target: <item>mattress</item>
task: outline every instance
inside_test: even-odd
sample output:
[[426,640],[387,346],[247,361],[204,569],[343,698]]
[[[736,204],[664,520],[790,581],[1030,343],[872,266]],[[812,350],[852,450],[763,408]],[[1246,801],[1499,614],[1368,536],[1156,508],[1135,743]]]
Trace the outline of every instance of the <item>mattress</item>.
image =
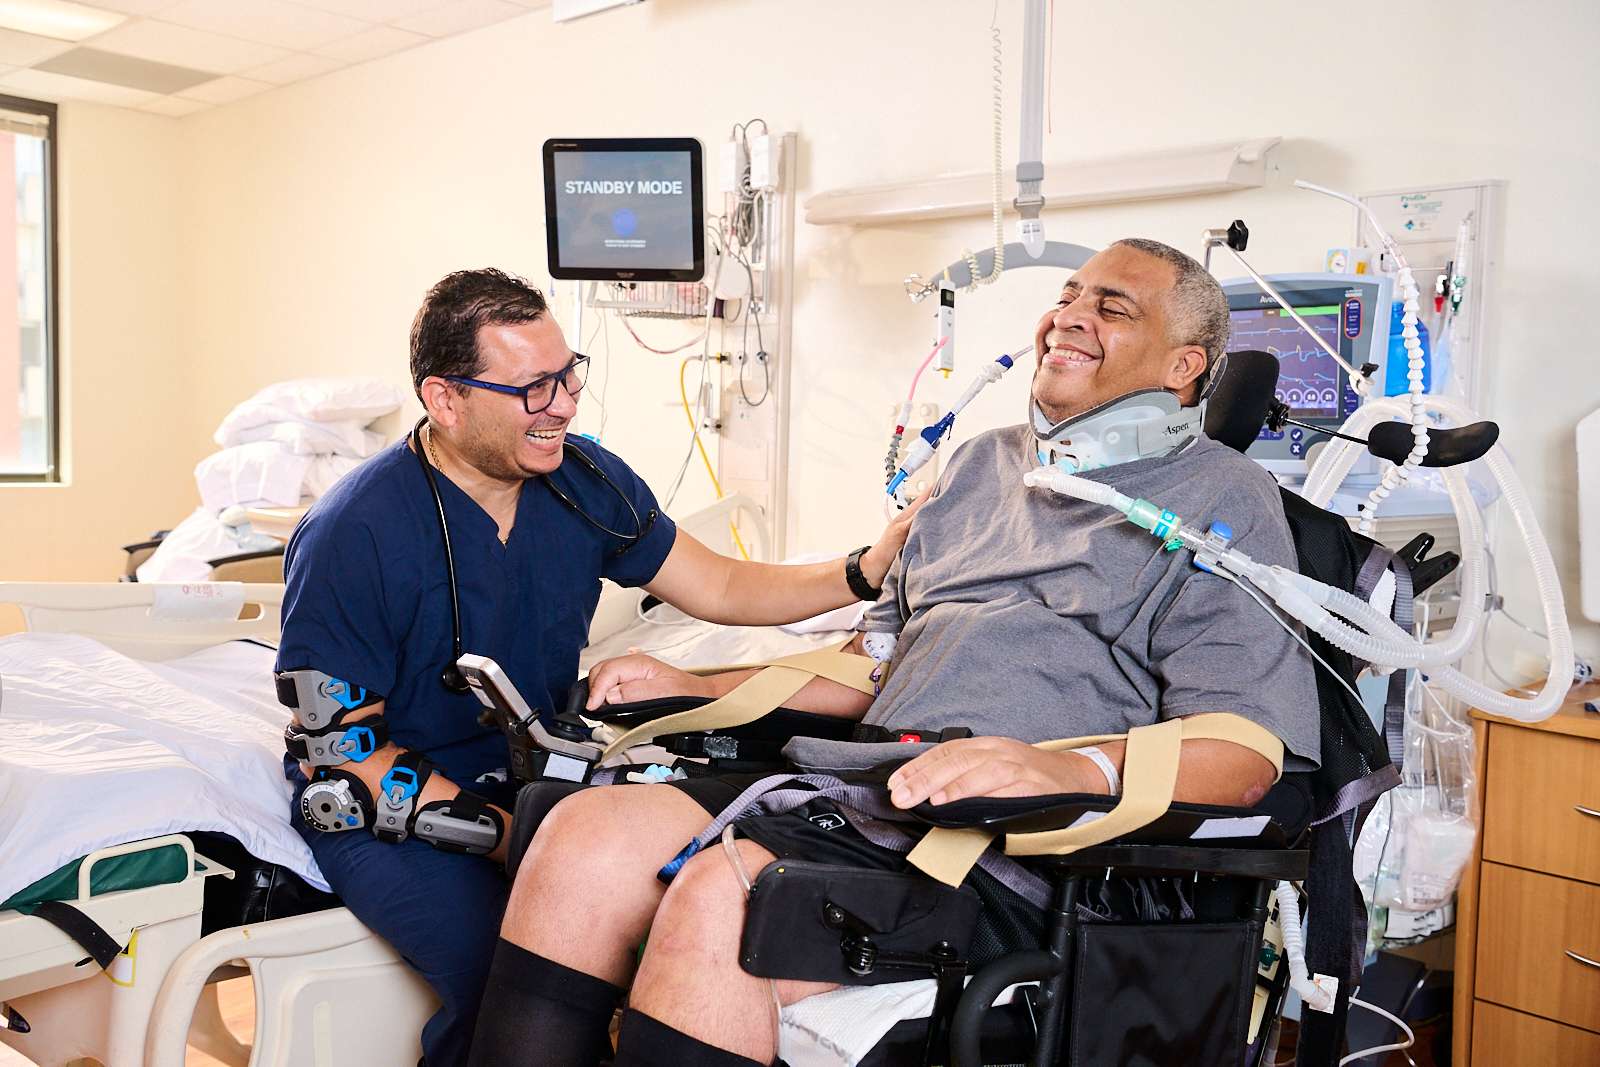
[[0,899],[5,899],[96,849],[178,832],[208,830],[229,834],[259,859],[289,868],[319,890],[328,888],[307,847],[289,823],[291,789],[282,772],[283,734],[290,713],[277,702],[271,679],[273,650],[248,642],[231,642],[158,664],[130,659],[85,636],[26,632],[0,639]]

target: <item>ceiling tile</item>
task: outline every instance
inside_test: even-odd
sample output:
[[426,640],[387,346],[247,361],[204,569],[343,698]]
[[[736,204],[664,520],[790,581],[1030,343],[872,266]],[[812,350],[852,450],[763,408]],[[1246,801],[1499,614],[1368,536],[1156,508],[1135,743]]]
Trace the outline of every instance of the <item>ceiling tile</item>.
[[371,24],[347,16],[300,6],[280,0],[183,0],[177,6],[161,13],[162,21],[239,38],[297,50],[304,50],[358,33]]
[[183,98],[214,104],[224,104],[249,97],[273,88],[269,83],[238,77],[229,76],[203,83],[182,91],[179,95]]
[[342,60],[348,63],[357,63],[391,54],[428,41],[429,37],[388,26],[379,26],[348,39],[318,49],[318,54]]
[[313,78],[343,67],[345,63],[337,59],[306,53],[296,53],[275,62],[243,71],[243,75],[249,78],[278,85],[282,85]]
[[456,0],[446,6],[429,12],[394,20],[394,26],[435,37],[443,37],[465,32],[527,13],[525,9],[505,0]]
[[139,20],[117,28],[92,40],[92,46],[97,49],[190,68],[230,73],[272,62],[288,55],[286,50],[266,44],[247,41],[154,20]]
[[33,70],[18,70],[0,78],[0,89],[15,90],[24,95],[42,97],[49,100],[82,100],[119,106],[134,107],[155,99],[157,94],[85,79]]
[[0,65],[26,67],[53,57],[76,47],[74,43],[0,28]]
[[333,12],[374,23],[391,23],[399,19],[446,6],[454,0],[295,0],[305,6]]
[[139,106],[139,110],[172,117],[181,117],[200,111],[209,109],[213,105],[174,96],[163,96]]
[[93,6],[137,16],[152,16],[177,5],[182,0],[94,0]]

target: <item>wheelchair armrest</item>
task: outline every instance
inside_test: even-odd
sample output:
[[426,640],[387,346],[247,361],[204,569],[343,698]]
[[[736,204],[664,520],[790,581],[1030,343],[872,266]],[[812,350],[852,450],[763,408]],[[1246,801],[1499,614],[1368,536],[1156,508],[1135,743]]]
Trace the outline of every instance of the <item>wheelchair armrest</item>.
[[[1209,850],[1221,849],[1280,850],[1292,845],[1311,822],[1311,796],[1307,774],[1292,773],[1283,777],[1256,806],[1250,808],[1175,802],[1158,819],[1106,846],[1131,845],[1196,846]],[[1064,794],[1047,796],[1004,798],[970,798],[936,806],[924,802],[911,810],[911,815],[930,825],[954,828],[980,828],[999,833],[1029,833],[1061,829],[1111,811],[1119,798],[1095,794]]]

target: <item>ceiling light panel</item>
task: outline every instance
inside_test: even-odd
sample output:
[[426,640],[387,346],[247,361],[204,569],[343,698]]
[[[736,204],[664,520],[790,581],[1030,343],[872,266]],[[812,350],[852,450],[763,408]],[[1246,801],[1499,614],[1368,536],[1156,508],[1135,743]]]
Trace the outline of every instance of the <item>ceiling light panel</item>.
[[285,58],[290,54],[286,49],[152,20],[137,20],[117,28],[94,41],[94,48],[169,64],[230,74]]
[[70,41],[78,41],[107,31],[126,20],[126,15],[62,0],[0,0],[0,26],[24,33]]
[[371,24],[347,16],[286,3],[281,0],[183,0],[178,5],[161,13],[161,20],[197,29],[296,50],[309,50],[332,41],[351,36],[367,28]]
[[36,65],[36,69],[162,94],[170,94],[215,79],[218,73],[211,71],[200,71],[102,51],[82,46]]

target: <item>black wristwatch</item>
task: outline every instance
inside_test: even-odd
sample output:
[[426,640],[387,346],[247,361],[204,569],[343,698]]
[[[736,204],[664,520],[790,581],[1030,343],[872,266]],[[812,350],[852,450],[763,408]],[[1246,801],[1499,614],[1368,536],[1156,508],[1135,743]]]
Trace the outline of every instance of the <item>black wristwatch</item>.
[[881,588],[872,586],[865,577],[861,569],[860,562],[863,555],[870,550],[871,546],[865,546],[850,553],[845,559],[845,577],[851,592],[861,600],[875,602],[881,595]]

